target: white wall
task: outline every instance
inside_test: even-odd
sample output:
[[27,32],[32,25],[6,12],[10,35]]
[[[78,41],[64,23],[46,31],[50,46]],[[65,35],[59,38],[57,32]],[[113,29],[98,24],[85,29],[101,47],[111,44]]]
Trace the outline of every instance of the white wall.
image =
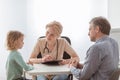
[[90,0],[91,5],[90,6],[90,16],[91,18],[97,16],[103,16],[107,18],[108,14],[108,1],[110,0]]
[[120,0],[108,0],[108,17],[113,28],[114,27],[120,27]]

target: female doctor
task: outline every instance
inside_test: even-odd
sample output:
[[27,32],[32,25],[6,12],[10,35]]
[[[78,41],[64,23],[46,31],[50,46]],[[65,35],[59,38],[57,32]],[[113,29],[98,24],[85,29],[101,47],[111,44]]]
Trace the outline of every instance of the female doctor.
[[[46,34],[45,38],[42,38],[38,40],[34,48],[30,57],[29,62],[33,64],[35,63],[39,63],[52,60],[58,60],[62,59],[61,65],[62,64],[66,64],[73,63],[75,61],[79,62],[79,58],[77,54],[73,48],[71,46],[65,39],[61,38],[60,37],[60,36],[62,32],[63,27],[62,27],[61,23],[57,22],[58,21],[54,21],[49,23],[46,25]],[[68,75],[62,74],[58,75],[55,75],[51,77],[52,79],[53,80],[67,80]],[[37,77],[37,80],[49,80],[49,76],[51,75],[41,75]],[[71,59],[66,59],[68,60],[63,59],[63,54],[65,50],[71,57]],[[37,58],[37,57],[40,52],[42,56],[42,58]]]

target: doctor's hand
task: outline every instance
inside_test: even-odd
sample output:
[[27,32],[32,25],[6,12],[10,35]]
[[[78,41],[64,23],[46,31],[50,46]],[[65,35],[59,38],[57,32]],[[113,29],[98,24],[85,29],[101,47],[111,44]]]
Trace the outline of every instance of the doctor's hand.
[[68,64],[69,68],[71,66],[75,66],[76,64],[75,63],[79,61],[73,58],[71,59],[63,59],[62,62],[59,63],[63,65],[66,64]]
[[53,58],[51,55],[46,55],[42,58],[42,62],[50,61],[54,59]]
[[69,63],[69,59],[62,59],[62,61],[58,63],[62,65],[67,64]]

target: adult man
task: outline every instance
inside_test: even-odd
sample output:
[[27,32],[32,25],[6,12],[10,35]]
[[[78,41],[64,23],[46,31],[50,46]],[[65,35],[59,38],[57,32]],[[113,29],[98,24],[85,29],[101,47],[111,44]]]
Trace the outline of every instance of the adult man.
[[71,67],[71,71],[72,73],[77,79],[82,80],[109,80],[109,78],[113,71],[118,67],[119,57],[119,51],[117,42],[113,39],[109,37],[109,35],[111,27],[108,21],[103,17],[96,17],[94,18],[90,21],[89,33],[88,34],[90,38],[91,42],[92,41],[96,43],[90,47],[86,54],[87,55],[86,58],[85,62],[82,69],[78,68],[78,66],[82,65],[77,63],[79,62],[75,62],[70,65],[72,65]]

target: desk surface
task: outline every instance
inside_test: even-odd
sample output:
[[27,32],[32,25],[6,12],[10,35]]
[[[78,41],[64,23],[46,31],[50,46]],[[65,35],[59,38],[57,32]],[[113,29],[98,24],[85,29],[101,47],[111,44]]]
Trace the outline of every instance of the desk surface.
[[26,72],[30,75],[35,75],[48,74],[48,75],[51,74],[56,74],[54,75],[61,74],[70,74],[71,72],[70,73],[70,68],[68,68],[68,65],[53,65],[39,64],[34,64],[34,70],[28,71]]

